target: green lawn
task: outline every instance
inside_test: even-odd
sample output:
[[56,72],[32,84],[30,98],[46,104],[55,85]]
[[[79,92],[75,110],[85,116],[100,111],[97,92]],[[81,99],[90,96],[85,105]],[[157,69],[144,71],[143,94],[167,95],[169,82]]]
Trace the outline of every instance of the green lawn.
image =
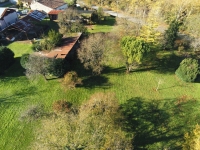
[[110,32],[113,28],[115,24],[115,17],[110,16],[106,16],[104,21],[103,19],[100,23],[93,25],[92,24],[92,28],[88,28],[88,30],[90,33],[105,32]]
[[[61,85],[61,79],[56,79],[47,81],[41,80],[32,82],[28,81],[24,74],[24,72],[19,63],[20,56],[24,53],[31,52],[31,44],[15,42],[7,46],[14,51],[16,59],[15,64],[7,71],[5,75],[0,77],[0,120],[1,118],[0,125],[0,148],[7,150],[25,150],[34,140],[33,133],[36,127],[39,127],[39,121],[36,121],[28,123],[19,121],[19,115],[31,105],[43,105],[46,111],[52,111],[52,103],[57,100],[67,100],[77,105],[89,98],[91,94],[101,91],[104,92],[114,92],[116,96],[121,104],[127,118],[126,127],[129,132],[133,132],[135,136],[133,143],[136,149],[153,149],[151,150],[168,148],[173,149],[180,149],[181,143],[183,138],[183,134],[191,129],[195,124],[200,123],[200,115],[199,111],[200,105],[200,96],[199,92],[200,88],[200,83],[186,83],[181,81],[174,75],[174,71],[181,58],[170,53],[160,56],[156,59],[152,68],[145,68],[131,72],[130,74],[125,74],[125,68],[120,60],[117,64],[111,66],[107,66],[101,76],[91,76],[90,72],[83,69],[79,63],[74,62],[73,66],[83,80],[83,84],[75,89],[69,90],[64,89]],[[158,91],[155,91],[159,79],[162,79],[163,82],[160,86]]]

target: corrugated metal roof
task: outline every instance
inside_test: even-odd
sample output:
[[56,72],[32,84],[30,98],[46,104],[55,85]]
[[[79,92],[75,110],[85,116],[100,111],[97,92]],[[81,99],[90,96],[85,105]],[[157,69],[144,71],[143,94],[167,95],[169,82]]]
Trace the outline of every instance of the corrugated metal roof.
[[77,33],[79,34],[75,37],[64,38],[63,41],[63,42],[62,46],[55,49],[47,53],[48,52],[37,52],[38,55],[45,56],[51,58],[60,58],[64,59],[67,55],[72,49],[76,43],[77,41],[80,37],[82,33]]

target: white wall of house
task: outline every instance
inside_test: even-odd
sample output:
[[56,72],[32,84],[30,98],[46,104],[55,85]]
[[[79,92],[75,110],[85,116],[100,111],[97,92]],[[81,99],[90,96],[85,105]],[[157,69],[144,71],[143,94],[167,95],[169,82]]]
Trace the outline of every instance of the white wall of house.
[[56,8],[56,10],[64,10],[68,8],[68,6],[69,5],[65,4],[61,6]]
[[11,13],[4,17],[4,20],[8,26],[14,23],[18,20],[18,17],[16,12],[12,12],[14,13]]
[[47,13],[51,11],[52,9],[53,11],[53,9],[42,4],[35,1],[33,1],[30,6],[31,8],[31,10],[41,10]]

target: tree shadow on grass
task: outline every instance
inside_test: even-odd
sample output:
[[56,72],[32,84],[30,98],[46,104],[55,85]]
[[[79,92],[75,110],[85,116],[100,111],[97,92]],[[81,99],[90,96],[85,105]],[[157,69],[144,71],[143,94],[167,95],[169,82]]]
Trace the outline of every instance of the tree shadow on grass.
[[101,25],[114,26],[116,22],[115,17],[111,16],[105,16],[104,20],[103,20],[99,23],[96,25]]
[[[166,149],[164,148],[171,149],[181,149],[181,141],[182,143],[184,133],[189,131],[189,128],[197,123],[196,121],[200,118],[200,114],[193,115],[195,114],[193,112],[197,104],[198,103],[194,100],[182,101],[176,100],[148,101],[148,102],[141,98],[137,97],[129,100],[125,103],[121,105],[121,109],[123,114],[125,118],[124,122],[124,126],[125,130],[129,132],[134,134],[133,145],[135,149]],[[180,141],[179,145],[175,144]],[[198,105],[199,108],[199,102]]]
[[180,63],[184,58],[185,57],[181,57],[174,54],[168,54],[170,55],[166,55],[161,58],[157,58],[153,61],[152,65],[155,70],[160,73],[169,73],[174,74],[177,68],[179,67]]
[[21,57],[17,57],[16,56],[15,61],[5,72],[2,76],[0,76],[2,78],[4,78],[7,77],[5,78],[10,77],[16,77],[25,76],[25,69],[23,68],[22,67],[20,63],[20,61]]
[[83,80],[82,81],[82,85],[78,85],[81,87],[90,88],[99,87],[105,89],[109,88],[111,85],[108,81],[108,78],[107,77],[98,75],[99,76],[90,76]]
[[14,92],[13,94],[12,92],[12,95],[4,97],[0,97],[0,105],[5,105],[3,106],[7,105],[8,106],[9,104],[20,103],[25,102],[23,101],[28,100],[24,98],[27,97],[28,97],[28,96],[33,94],[36,93],[36,89],[37,91],[36,87],[32,87],[34,86],[28,88],[26,87],[24,88]]
[[125,67],[121,67],[115,68],[109,66],[105,66],[102,72],[102,74],[125,74],[126,72],[126,68]]

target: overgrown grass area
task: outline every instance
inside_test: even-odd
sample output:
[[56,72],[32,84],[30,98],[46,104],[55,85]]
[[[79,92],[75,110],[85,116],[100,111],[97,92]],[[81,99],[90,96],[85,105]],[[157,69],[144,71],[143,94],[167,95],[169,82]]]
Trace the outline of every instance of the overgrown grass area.
[[[183,134],[188,131],[198,123],[200,123],[200,115],[199,111],[200,105],[200,93],[199,95],[200,85],[198,82],[194,83],[186,83],[178,79],[174,74],[176,67],[183,58],[173,53],[165,53],[162,50],[162,55],[157,55],[158,57],[151,63],[153,64],[151,68],[144,68],[136,70],[128,74],[125,73],[125,68],[122,61],[120,61],[116,64],[111,66],[106,66],[101,76],[91,76],[91,72],[84,69],[82,67],[77,61],[73,62],[74,69],[82,79],[83,84],[74,89],[66,89],[62,84],[62,79],[56,79],[45,81],[43,79],[36,81],[28,81],[24,74],[24,70],[20,67],[19,60],[23,53],[31,53],[31,45],[27,43],[14,42],[7,47],[13,50],[17,61],[15,63],[5,74],[6,75],[0,77],[0,120],[0,133],[1,137],[0,142],[0,147],[7,150],[20,149],[28,149],[28,148],[34,140],[33,133],[35,129],[40,127],[40,121],[27,122],[25,121],[20,121],[20,115],[29,107],[33,105],[38,105],[43,106],[46,112],[52,111],[52,102],[59,100],[66,100],[76,105],[77,105],[87,100],[94,92],[114,92],[122,107],[124,114],[127,119],[125,129],[129,132],[135,133],[133,143],[135,149],[180,149],[183,139]],[[160,79],[162,82],[156,92],[156,89]]]

